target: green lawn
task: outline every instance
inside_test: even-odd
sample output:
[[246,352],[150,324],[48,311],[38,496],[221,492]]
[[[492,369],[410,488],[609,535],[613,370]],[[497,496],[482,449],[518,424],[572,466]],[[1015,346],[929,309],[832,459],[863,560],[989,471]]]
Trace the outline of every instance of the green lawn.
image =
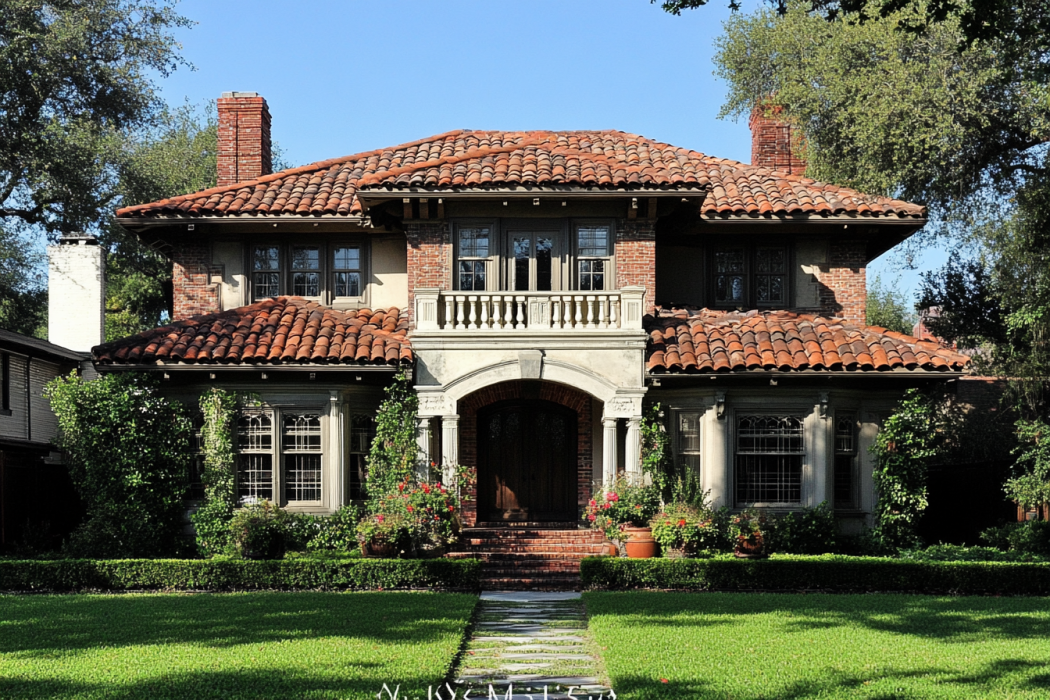
[[923,698],[1050,698],[1050,598],[1018,598],[939,597],[900,595],[835,595],[629,592],[585,593],[591,627],[616,693],[631,700],[720,698],[738,700],[805,698],[841,698],[879,700]]
[[385,682],[426,698],[426,686],[438,683],[448,671],[477,598],[473,595],[413,593],[297,593],[4,596],[0,596],[0,698],[105,698],[109,700],[207,699],[374,698]]

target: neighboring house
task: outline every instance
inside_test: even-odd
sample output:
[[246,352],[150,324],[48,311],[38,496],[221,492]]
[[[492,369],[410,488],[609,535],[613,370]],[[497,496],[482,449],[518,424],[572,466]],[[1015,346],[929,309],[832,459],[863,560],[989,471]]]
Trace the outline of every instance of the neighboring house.
[[44,386],[57,376],[80,370],[87,376],[95,375],[89,360],[91,347],[102,340],[104,254],[93,237],[67,236],[56,246],[49,246],[49,342],[0,329],[0,551],[28,541],[41,545],[54,545],[79,522],[80,504],[60,454],[54,444],[59,424],[43,394]]
[[622,471],[638,472],[643,399],[658,401],[665,411],[676,461],[696,471],[715,504],[790,509],[830,502],[847,532],[869,522],[874,498],[869,448],[881,421],[906,389],[961,376],[969,359],[939,344],[865,325],[865,265],[925,225],[925,208],[788,174],[805,168],[791,152],[786,126],[755,116],[755,160],[777,164],[783,171],[721,159],[618,131],[460,131],[270,174],[270,118],[265,101],[253,93],[225,93],[219,101],[219,187],[117,211],[119,224],[174,261],[174,323],[93,349],[98,371],[146,370],[163,375],[173,395],[193,396],[211,385],[252,391],[261,401],[241,418],[238,490],[243,498],[270,498],[291,509],[325,513],[359,496],[364,463],[381,389],[400,368],[411,372],[420,397],[419,445],[427,460],[478,467],[477,501],[467,524],[574,525],[593,491]]

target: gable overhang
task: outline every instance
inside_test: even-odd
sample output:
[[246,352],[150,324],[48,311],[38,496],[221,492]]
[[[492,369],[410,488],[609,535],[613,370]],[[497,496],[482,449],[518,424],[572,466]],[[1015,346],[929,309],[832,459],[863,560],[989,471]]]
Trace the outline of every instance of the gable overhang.
[[548,200],[624,200],[635,199],[639,201],[650,198],[667,199],[696,203],[699,207],[710,188],[704,184],[693,187],[661,188],[583,188],[576,186],[552,186],[546,187],[528,186],[500,188],[446,189],[376,187],[356,191],[364,212],[373,207],[391,202],[402,202],[406,199],[431,198],[464,201]]

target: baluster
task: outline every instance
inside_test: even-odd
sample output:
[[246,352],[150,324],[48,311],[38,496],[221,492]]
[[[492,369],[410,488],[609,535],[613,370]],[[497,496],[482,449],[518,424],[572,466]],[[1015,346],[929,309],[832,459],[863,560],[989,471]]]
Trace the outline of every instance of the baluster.
[[582,303],[584,300],[583,296],[574,298],[575,312],[575,321],[574,328],[578,329],[583,327],[583,308]]
[[606,319],[606,305],[608,300],[607,296],[602,295],[597,297],[598,311],[598,327],[603,329],[608,327]]
[[504,328],[509,330],[514,328],[514,297],[510,295],[507,295],[504,300],[506,305],[505,312],[505,319]]
[[444,330],[454,326],[453,303],[453,296],[445,294],[445,314],[443,323],[440,327]]
[[619,297],[610,297],[610,320],[609,324],[611,328],[619,328],[617,311],[619,306]]
[[468,296],[467,306],[469,311],[469,323],[467,327],[472,330],[479,328],[476,323],[477,319],[477,306],[478,298],[475,294]]
[[595,300],[595,296],[588,295],[585,300],[587,319],[587,328],[592,329],[596,327],[594,319],[594,311],[593,304]]
[[524,309],[526,301],[526,298],[520,296],[516,298],[517,313],[516,318],[517,322],[515,328],[518,329],[525,329],[526,325],[524,322],[525,318]]
[[489,329],[489,306],[490,296],[480,296],[480,328],[485,329]]
[[564,307],[563,312],[563,317],[564,321],[563,326],[566,329],[570,329],[573,327],[572,322],[572,316],[573,296],[563,296],[562,298]]
[[562,303],[560,297],[556,296],[551,298],[551,311],[552,329],[558,329],[562,328],[561,309]]
[[456,295],[456,302],[457,311],[456,318],[457,322],[456,325],[456,329],[465,329],[466,327],[464,323],[464,305],[465,297],[461,295]]
[[492,322],[491,327],[496,330],[502,329],[502,297],[498,295],[492,295]]

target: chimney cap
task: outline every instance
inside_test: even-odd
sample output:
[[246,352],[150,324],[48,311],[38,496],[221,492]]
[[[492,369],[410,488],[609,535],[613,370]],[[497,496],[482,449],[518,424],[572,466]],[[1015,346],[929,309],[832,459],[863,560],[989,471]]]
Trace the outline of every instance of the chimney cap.
[[259,97],[259,94],[257,92],[237,91],[232,91],[230,92],[222,92],[221,95],[222,98],[252,98]]
[[59,240],[59,245],[99,245],[98,239],[93,235],[81,233],[68,233],[61,236]]

